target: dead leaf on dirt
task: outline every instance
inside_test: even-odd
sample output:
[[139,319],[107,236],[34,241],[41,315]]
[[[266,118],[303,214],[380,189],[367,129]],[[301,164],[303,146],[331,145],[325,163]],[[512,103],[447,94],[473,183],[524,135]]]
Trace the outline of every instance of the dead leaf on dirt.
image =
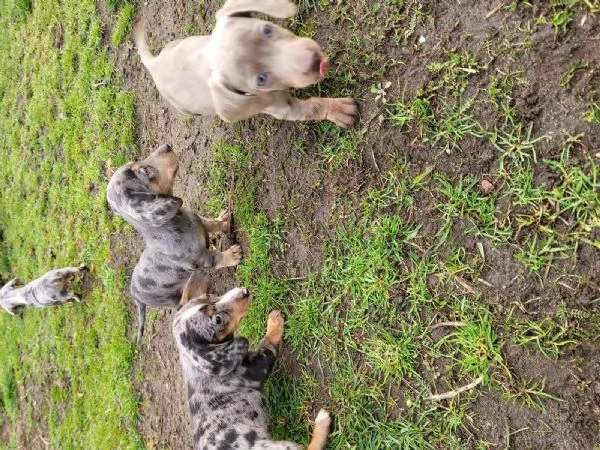
[[482,191],[484,194],[488,194],[494,191],[495,187],[493,183],[487,180],[483,179],[480,184],[480,187]]

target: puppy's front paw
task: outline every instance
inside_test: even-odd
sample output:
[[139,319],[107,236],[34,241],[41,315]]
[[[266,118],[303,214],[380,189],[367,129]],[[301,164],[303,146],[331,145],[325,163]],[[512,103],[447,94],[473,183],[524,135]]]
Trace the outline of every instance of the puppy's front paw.
[[283,336],[284,318],[282,313],[278,310],[273,310],[269,315],[267,324],[267,328],[266,337],[273,345],[277,346],[281,343]]
[[223,210],[215,220],[218,222],[220,230],[224,232],[230,231],[229,230],[230,223],[231,217],[231,213],[227,210]]
[[331,100],[328,106],[327,119],[344,128],[352,125],[355,121],[358,110],[356,102],[350,98],[338,98],[336,99],[329,99]]
[[229,210],[222,210],[216,220],[221,222],[225,222],[229,221],[230,215],[230,214]]
[[243,253],[242,254],[242,249],[238,244],[231,246],[228,250],[223,253],[226,259],[226,266],[230,267],[233,266],[237,266],[241,261]]
[[331,422],[331,418],[330,414],[327,410],[323,409],[321,409],[318,414],[315,421],[315,425],[319,427],[324,427],[329,428]]

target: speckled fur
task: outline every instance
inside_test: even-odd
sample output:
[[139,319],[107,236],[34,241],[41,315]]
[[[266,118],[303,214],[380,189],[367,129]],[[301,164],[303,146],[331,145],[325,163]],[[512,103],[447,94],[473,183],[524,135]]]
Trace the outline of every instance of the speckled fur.
[[225,231],[230,216],[225,212],[216,219],[205,219],[192,212],[182,208],[182,199],[172,196],[172,188],[178,165],[177,157],[168,145],[163,145],[143,161],[122,166],[111,178],[107,190],[107,199],[113,210],[133,226],[144,238],[145,248],[133,272],[130,289],[139,311],[138,342],[142,337],[145,320],[145,306],[159,306],[176,307],[180,300],[183,286],[193,272],[200,268],[217,268],[237,265],[241,258],[241,248],[236,244],[224,252],[208,250],[208,232]]
[[59,269],[49,271],[41,277],[21,287],[15,287],[17,283],[16,279],[11,280],[0,289],[0,304],[5,310],[11,314],[19,313],[26,306],[31,306],[43,308],[59,305],[71,301],[79,301],[79,297],[70,290],[70,284],[74,275],[85,269],[84,265],[77,267],[70,267]]
[[[188,399],[191,416],[194,448],[206,450],[246,449],[283,450],[298,450],[304,447],[292,442],[272,440],[268,431],[268,415],[266,402],[262,388],[276,361],[279,346],[271,341],[281,340],[283,329],[283,319],[280,311],[272,311],[266,336],[262,339],[257,352],[250,352],[247,339],[230,334],[218,340],[219,326],[215,326],[215,317],[232,317],[228,310],[235,301],[243,301],[249,294],[243,287],[230,291],[220,298],[206,298],[194,299],[180,308],[174,320],[173,331],[179,349],[184,378],[187,385]],[[315,430],[315,437],[308,449],[315,450],[324,448],[330,421],[328,413],[320,411]],[[278,338],[271,337],[278,334]]]

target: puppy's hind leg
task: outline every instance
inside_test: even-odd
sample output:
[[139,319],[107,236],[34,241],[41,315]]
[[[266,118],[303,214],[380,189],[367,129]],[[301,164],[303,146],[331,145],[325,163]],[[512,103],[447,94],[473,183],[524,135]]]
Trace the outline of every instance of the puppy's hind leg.
[[144,332],[146,312],[146,305],[135,299],[136,306],[138,310],[138,331],[136,343],[139,344],[142,338]]

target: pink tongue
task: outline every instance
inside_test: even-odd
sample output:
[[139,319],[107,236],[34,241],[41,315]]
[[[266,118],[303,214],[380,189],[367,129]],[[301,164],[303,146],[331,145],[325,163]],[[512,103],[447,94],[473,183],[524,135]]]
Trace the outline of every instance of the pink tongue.
[[323,77],[325,77],[327,73],[329,65],[329,61],[327,60],[322,60],[319,67],[320,69],[320,75]]

